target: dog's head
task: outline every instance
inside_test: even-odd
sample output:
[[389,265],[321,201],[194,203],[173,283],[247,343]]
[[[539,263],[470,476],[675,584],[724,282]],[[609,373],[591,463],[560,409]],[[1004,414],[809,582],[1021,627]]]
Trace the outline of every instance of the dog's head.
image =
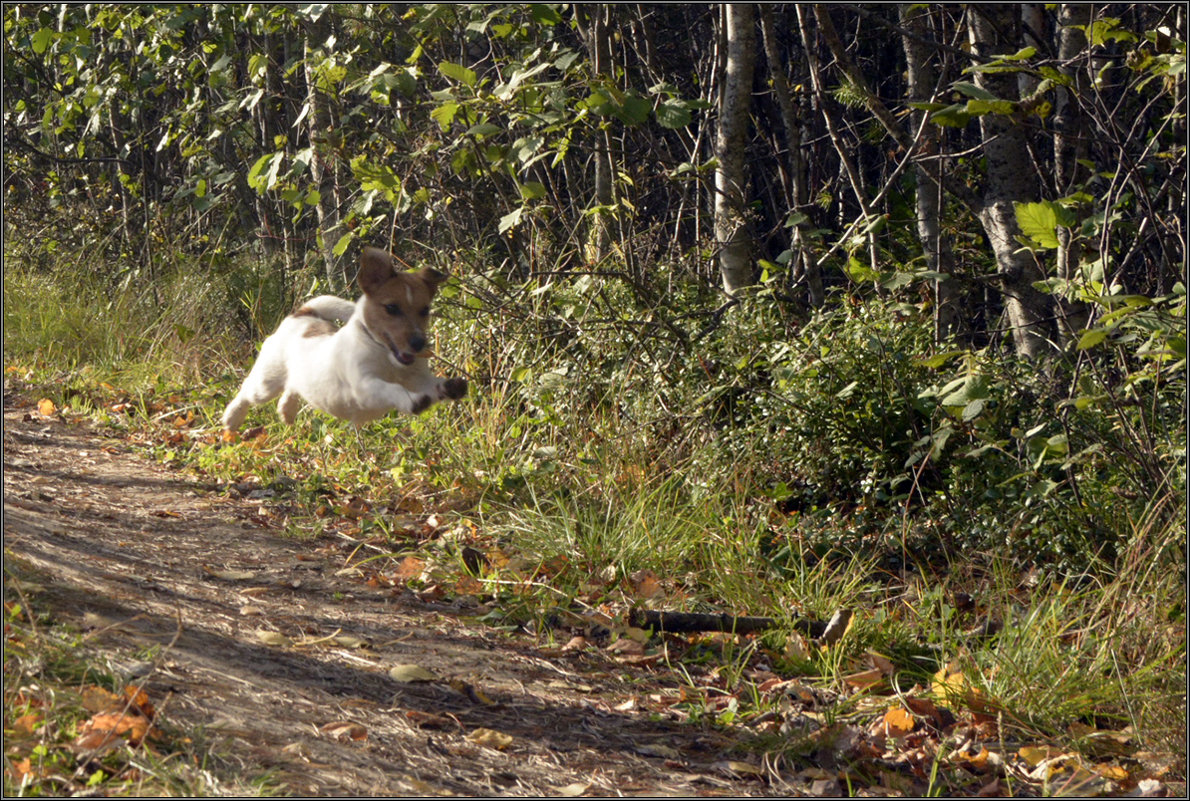
[[429,267],[413,272],[396,272],[390,254],[376,248],[366,247],[362,253],[358,282],[364,294],[363,317],[368,330],[384,345],[388,347],[394,359],[401,365],[411,365],[418,354],[427,348],[427,333],[430,320],[430,303],[440,284],[448,277],[444,274]]

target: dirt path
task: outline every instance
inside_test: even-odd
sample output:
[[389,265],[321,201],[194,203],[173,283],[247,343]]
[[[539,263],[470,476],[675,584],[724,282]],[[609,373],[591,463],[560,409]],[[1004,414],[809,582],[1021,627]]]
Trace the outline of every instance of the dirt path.
[[[733,773],[724,765],[733,744],[712,730],[618,709],[623,702],[673,680],[664,670],[619,664],[598,651],[546,656],[526,637],[515,637],[472,623],[448,606],[434,606],[336,574],[343,561],[319,558],[317,544],[284,539],[251,522],[257,506],[227,497],[131,452],[121,440],[80,425],[4,408],[4,541],[6,562],[39,588],[38,597],[55,615],[93,633],[98,658],[110,657],[131,676],[141,677],[169,723],[204,730],[250,776],[271,770],[283,793],[319,795],[717,795],[788,795],[795,788]],[[433,682],[403,683],[389,676],[390,667],[416,663],[439,677]],[[466,737],[483,727],[513,738],[503,750],[474,743]],[[340,721],[363,727],[352,730],[319,731]],[[365,641],[368,647],[333,638],[337,633]]]

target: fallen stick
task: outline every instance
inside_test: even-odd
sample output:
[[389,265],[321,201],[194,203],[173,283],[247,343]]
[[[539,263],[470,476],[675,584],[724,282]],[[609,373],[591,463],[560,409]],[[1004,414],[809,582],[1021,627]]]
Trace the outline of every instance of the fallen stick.
[[[781,622],[771,617],[743,616],[709,613],[691,613],[651,610],[634,609],[629,612],[629,624],[639,628],[650,628],[664,632],[675,633],[709,631],[732,632],[739,634],[749,634],[779,626]],[[826,644],[831,644],[840,638],[851,615],[850,610],[839,610],[829,623],[797,617],[791,621],[792,627],[811,639],[821,639]]]

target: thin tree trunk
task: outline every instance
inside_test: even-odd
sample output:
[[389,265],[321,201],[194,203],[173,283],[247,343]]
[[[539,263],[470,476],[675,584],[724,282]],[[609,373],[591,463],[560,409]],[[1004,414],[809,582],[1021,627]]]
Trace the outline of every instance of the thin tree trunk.
[[[984,201],[980,218],[996,257],[999,270],[999,283],[1016,352],[1027,359],[1035,360],[1054,353],[1052,322],[1053,308],[1049,296],[1038,291],[1033,285],[1045,278],[1032,253],[1020,247],[1016,239],[1020,232],[1015,215],[1014,202],[1036,201],[1038,193],[1026,140],[1026,128],[1005,115],[986,113],[979,118],[987,172]],[[972,45],[978,55],[986,57],[1017,51],[1019,42],[1007,38],[1019,28],[1019,7],[1012,5],[973,5],[968,7]],[[975,77],[977,85],[1000,98],[1015,99],[1017,85],[1012,73],[979,72]]]
[[[1087,46],[1083,28],[1091,22],[1092,6],[1068,3],[1061,6],[1058,19],[1058,48],[1059,70],[1073,81],[1073,90],[1062,86],[1055,86],[1054,132],[1055,189],[1060,196],[1067,196],[1074,192],[1085,171],[1078,163],[1079,158],[1085,157],[1087,150],[1086,138],[1089,126],[1075,97],[1089,91],[1089,77],[1086,66],[1077,62]],[[1064,226],[1057,230],[1059,245],[1056,253],[1058,276],[1067,281],[1077,281],[1082,252],[1081,246]],[[1088,322],[1089,311],[1085,303],[1063,296],[1058,301],[1060,334],[1065,342],[1078,335]]]
[[[612,73],[611,64],[612,56],[609,30],[610,10],[606,4],[594,4],[587,7],[576,6],[577,20],[585,38],[594,81],[611,80]],[[614,203],[613,168],[609,132],[604,126],[594,132],[594,198],[596,205],[605,209]],[[611,231],[607,212],[601,211],[592,216],[592,229],[593,262],[602,261],[610,251]]]
[[752,283],[751,254],[752,246],[745,215],[745,156],[748,134],[755,52],[753,8],[751,4],[739,3],[723,5],[727,45],[725,80],[720,97],[716,152],[718,167],[716,171],[715,230],[719,256],[720,273],[725,291],[730,295]]
[[[790,190],[789,207],[792,212],[800,213],[806,202],[806,169],[802,154],[802,123],[793,98],[777,44],[772,3],[760,5],[763,40],[774,91],[786,137],[787,158],[790,175]],[[792,258],[789,266],[792,280],[806,279],[811,307],[821,307],[825,300],[820,267],[804,253],[803,222],[796,222],[791,229],[791,246]]]
[[[919,147],[920,155],[915,163],[916,181],[916,222],[918,234],[929,270],[949,276],[954,274],[953,252],[949,238],[942,235],[941,226],[943,195],[941,186],[932,181],[923,161],[936,163],[940,150],[940,129],[936,126],[927,126]],[[932,102],[938,79],[932,60],[933,52],[926,42],[927,26],[930,11],[927,7],[902,4],[899,8],[902,25],[911,35],[903,36],[903,47],[907,58],[909,99],[914,102]],[[933,282],[935,335],[936,342],[951,340],[962,333],[961,317],[959,313],[960,295],[955,281],[940,277]],[[919,111],[915,113],[915,122],[919,125],[926,112]]]
[[319,192],[318,201],[315,205],[318,224],[317,242],[323,258],[326,277],[331,286],[346,286],[348,279],[346,272],[339,264],[334,254],[334,246],[338,237],[338,195],[334,151],[328,139],[333,132],[333,123],[328,103],[317,84],[317,66],[326,55],[311,48],[311,41],[326,42],[327,34],[325,16],[314,23],[304,42],[303,58],[309,110],[307,117],[308,144],[311,149],[310,171],[313,182]]
[[[827,108],[827,93],[824,87],[819,65],[810,41],[808,19],[801,5],[797,5],[797,12],[802,39],[806,44],[806,52],[813,90],[827,126],[829,136],[839,157],[842,171],[849,183],[869,229],[868,237],[869,264],[873,272],[878,271],[874,234],[870,231],[874,217],[860,173],[847,149],[835,117]],[[821,33],[843,70],[849,73],[853,84],[867,95],[873,97],[870,91],[864,91],[865,82],[858,80],[846,65],[850,63],[843,56],[843,49],[825,8],[816,4],[814,9]],[[870,101],[869,106],[878,117],[883,116],[875,110],[883,104]],[[893,120],[886,124],[887,131],[900,130]],[[912,146],[906,137],[906,148]]]

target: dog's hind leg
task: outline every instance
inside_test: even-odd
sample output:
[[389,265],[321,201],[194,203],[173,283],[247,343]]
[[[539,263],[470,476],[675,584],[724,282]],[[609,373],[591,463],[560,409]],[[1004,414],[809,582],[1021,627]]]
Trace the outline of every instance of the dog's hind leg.
[[278,413],[283,422],[287,424],[292,424],[296,418],[302,399],[298,394],[292,391],[285,391],[282,395],[278,404]]
[[265,341],[258,359],[235,397],[227,407],[222,418],[223,423],[226,428],[233,431],[238,430],[251,407],[264,403],[281,395],[285,388],[287,377],[282,353],[278,344],[272,339]]

